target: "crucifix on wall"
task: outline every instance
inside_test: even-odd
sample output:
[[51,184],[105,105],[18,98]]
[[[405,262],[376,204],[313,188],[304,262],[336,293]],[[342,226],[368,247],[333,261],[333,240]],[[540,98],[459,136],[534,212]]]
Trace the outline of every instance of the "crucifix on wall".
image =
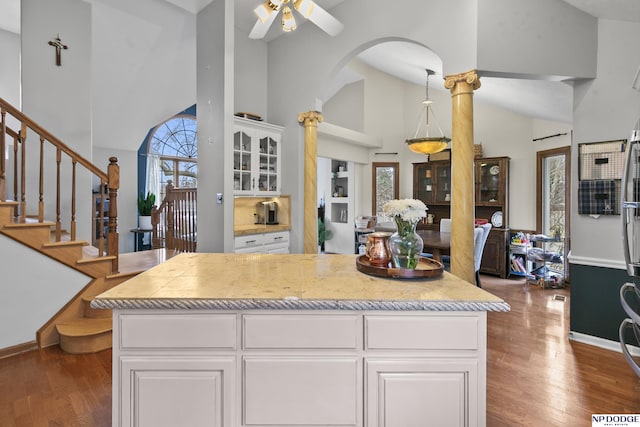
[[55,47],[56,51],[56,64],[57,66],[61,66],[61,52],[64,48],[64,50],[68,49],[67,45],[62,44],[59,33],[55,39],[48,42],[49,45]]

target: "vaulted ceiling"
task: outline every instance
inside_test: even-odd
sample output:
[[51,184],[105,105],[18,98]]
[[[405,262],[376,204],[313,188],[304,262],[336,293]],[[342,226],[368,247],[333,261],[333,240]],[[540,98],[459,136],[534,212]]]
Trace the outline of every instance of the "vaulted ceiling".
[[[509,79],[482,77],[483,88],[476,93],[476,98],[531,117],[567,122],[571,122],[572,110],[572,90],[569,84],[560,82]],[[359,59],[373,67],[401,79],[417,84],[425,85],[425,68],[439,69],[438,58],[425,48],[419,46],[394,42],[375,46],[362,53]],[[636,22],[640,22],[640,0],[564,0],[565,2],[598,18]],[[0,0],[0,28],[19,34],[20,10],[20,0]],[[236,26],[244,32],[249,33],[256,20],[253,10],[262,0],[236,0],[235,6]],[[196,13],[211,2],[211,0],[165,0],[190,12]],[[327,11],[346,0],[314,0]],[[278,25],[272,25],[264,40],[268,42],[282,34]],[[515,91],[521,95],[515,99],[511,94]],[[299,25],[313,25],[308,23],[299,23]],[[107,3],[111,0],[101,0]]]

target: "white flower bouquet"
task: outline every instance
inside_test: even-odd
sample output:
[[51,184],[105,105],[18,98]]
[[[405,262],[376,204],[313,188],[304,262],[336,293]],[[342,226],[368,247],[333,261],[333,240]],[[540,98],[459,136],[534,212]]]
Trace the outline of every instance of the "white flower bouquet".
[[383,213],[393,218],[399,217],[403,220],[409,222],[414,223],[418,221],[422,218],[426,217],[426,212],[428,209],[424,203],[420,200],[414,199],[402,199],[398,200],[390,200],[383,205]]

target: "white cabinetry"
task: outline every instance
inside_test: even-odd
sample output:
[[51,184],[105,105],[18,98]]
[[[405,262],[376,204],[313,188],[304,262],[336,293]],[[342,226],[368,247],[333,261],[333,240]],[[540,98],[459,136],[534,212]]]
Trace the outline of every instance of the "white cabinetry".
[[280,232],[254,234],[239,236],[235,237],[234,246],[234,253],[289,253],[289,231],[282,231]]
[[383,427],[423,425],[484,427],[486,422],[486,312],[378,312],[279,310],[197,310],[128,310],[114,309],[114,426],[162,427],[179,425],[244,426],[326,426]]
[[[112,425],[123,427],[172,427],[183,425],[231,426],[237,423],[234,412],[236,392],[235,388],[236,364],[236,316],[232,314],[210,314],[195,315],[182,312],[177,315],[168,316],[154,312],[142,315],[132,313],[114,316],[114,354],[113,383],[121,385],[114,391]],[[188,331],[199,331],[199,333],[185,333]]]
[[323,187],[328,185],[329,194],[324,194],[325,200],[325,216],[327,227],[332,233],[332,237],[325,242],[325,251],[329,253],[354,254],[353,246],[355,219],[355,166],[353,162],[331,159],[319,160],[319,166],[325,169],[323,175],[331,182],[326,182]]
[[249,196],[256,195],[279,195],[281,190],[281,153],[282,127],[253,120],[235,117],[234,122],[233,159],[234,187],[234,194],[239,195]]

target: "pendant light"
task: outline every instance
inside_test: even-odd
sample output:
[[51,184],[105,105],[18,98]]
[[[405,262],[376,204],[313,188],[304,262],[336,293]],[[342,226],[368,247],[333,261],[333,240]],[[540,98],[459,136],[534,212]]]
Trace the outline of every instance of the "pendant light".
[[439,152],[446,148],[451,139],[446,137],[436,120],[436,125],[440,133],[440,136],[436,137],[429,136],[429,111],[436,119],[431,107],[432,102],[429,98],[429,76],[435,74],[434,70],[426,69],[427,76],[426,85],[426,98],[423,102],[425,119],[424,124],[425,129],[424,136],[418,136],[423,125],[421,116],[414,138],[405,140],[410,150],[420,154],[431,154]]

